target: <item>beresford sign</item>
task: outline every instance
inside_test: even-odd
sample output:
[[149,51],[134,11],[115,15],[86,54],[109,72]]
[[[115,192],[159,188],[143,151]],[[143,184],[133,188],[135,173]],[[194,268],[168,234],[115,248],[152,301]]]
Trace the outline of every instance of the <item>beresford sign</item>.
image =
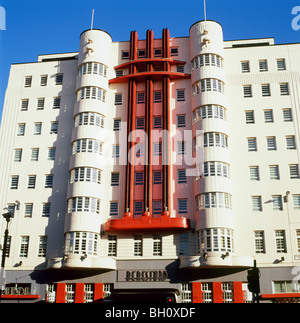
[[125,271],[121,270],[119,271],[118,272],[118,281],[125,282],[159,282],[168,281],[169,279],[168,274],[166,270],[129,270]]

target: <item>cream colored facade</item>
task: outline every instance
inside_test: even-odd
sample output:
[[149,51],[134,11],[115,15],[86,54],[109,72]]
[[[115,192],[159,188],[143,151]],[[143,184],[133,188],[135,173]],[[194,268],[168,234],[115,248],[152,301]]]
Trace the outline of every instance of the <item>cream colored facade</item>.
[[[46,279],[42,285],[30,278],[31,272],[58,272],[62,269],[85,271],[91,269],[98,271],[98,278],[88,277],[87,282],[113,284],[114,289],[158,288],[157,283],[150,285],[118,281],[118,270],[137,269],[164,269],[174,261],[178,264],[174,271],[192,270],[194,279],[187,278],[186,283],[240,282],[246,284],[246,270],[256,261],[262,272],[262,294],[271,294],[278,291],[277,283],[289,284],[293,279],[293,268],[300,266],[300,184],[299,179],[300,149],[300,66],[300,44],[276,45],[273,38],[249,40],[224,41],[222,27],[214,21],[201,21],[191,26],[188,37],[170,38],[171,59],[182,63],[171,65],[169,73],[172,77],[169,92],[170,105],[171,157],[171,218],[188,218],[191,227],[184,233],[171,231],[106,232],[106,221],[123,218],[125,212],[126,174],[126,142],[127,132],[129,91],[127,83],[111,81],[130,75],[129,59],[123,56],[130,52],[130,42],[113,42],[110,35],[100,30],[87,30],[80,35],[79,53],[40,55],[37,62],[12,65],[6,95],[1,128],[1,209],[15,205],[14,214],[9,227],[9,255],[6,259],[7,283],[26,273],[29,277],[21,280],[39,289],[42,299],[46,286],[58,280]],[[152,41],[157,60],[161,59],[162,40],[158,38]],[[145,118],[145,104],[136,103],[136,118]],[[162,116],[162,102],[153,103],[154,116]],[[160,201],[161,187],[153,185],[153,201]],[[153,92],[162,92],[161,80],[153,79]],[[187,153],[182,157],[178,152],[178,144],[185,140]],[[144,195],[135,182],[135,201],[141,201]],[[145,82],[143,78],[137,84],[136,93],[145,93]],[[178,301],[183,301],[181,280],[177,280]],[[147,44],[145,40],[137,40],[137,50],[145,50]],[[157,235],[161,237],[158,254],[154,252]],[[30,177],[35,175],[35,188],[28,188]],[[180,182],[178,173],[185,168],[187,176]],[[213,278],[208,278],[209,271],[222,270]],[[117,144],[120,148],[120,157],[114,158]],[[184,124],[178,124],[178,116],[184,116]],[[195,158],[191,163],[187,157],[190,152]],[[136,166],[136,172],[142,172],[144,167]],[[185,97],[178,100],[178,89]],[[46,179],[54,182],[45,188]],[[5,228],[5,222],[1,221],[1,233]],[[47,84],[42,83],[43,76],[47,76]],[[31,84],[25,82],[26,77],[31,77]],[[232,273],[228,282],[227,269]],[[156,165],[152,171],[162,171]],[[136,248],[141,248],[141,254],[137,255]],[[145,70],[137,72],[142,78]],[[69,283],[78,282],[63,278]],[[121,129],[115,125],[121,121]],[[135,218],[143,218],[139,213]]]

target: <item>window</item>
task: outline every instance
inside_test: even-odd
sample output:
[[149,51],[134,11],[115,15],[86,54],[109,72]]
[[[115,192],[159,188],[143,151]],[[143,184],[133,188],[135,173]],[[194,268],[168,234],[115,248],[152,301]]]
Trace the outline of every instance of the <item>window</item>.
[[45,188],[52,188],[53,184],[53,174],[48,174],[50,175],[46,175],[45,178]]
[[185,127],[186,125],[186,115],[177,115],[177,127]]
[[156,215],[161,215],[162,213],[162,201],[160,200],[153,200],[153,214]]
[[43,110],[44,108],[45,98],[38,98],[37,101],[37,110]]
[[280,179],[279,172],[279,166],[277,165],[271,165],[273,166],[269,166],[270,178],[272,180],[278,180]]
[[300,207],[300,194],[296,195],[293,195],[293,205],[294,209],[298,209],[299,211]]
[[40,79],[40,86],[46,86],[47,84],[47,80],[48,76],[46,75],[42,75]]
[[286,136],[287,149],[289,150],[293,150],[296,149],[295,136]]
[[181,101],[185,101],[185,90],[183,89],[178,89],[177,91],[176,89],[176,94],[177,102]]
[[154,51],[154,57],[161,57],[162,55],[162,49],[159,49],[155,48]]
[[10,185],[10,189],[18,189],[19,175],[12,175],[11,178]]
[[129,59],[129,55],[130,57],[129,52],[130,51],[122,51],[121,56],[123,60],[128,59]]
[[283,109],[283,121],[286,122],[292,122],[293,120],[292,114],[292,110],[290,109]]
[[21,111],[26,111],[28,110],[29,100],[30,99],[22,99],[21,102]]
[[259,173],[259,166],[251,166],[249,167],[250,173],[250,180],[253,181],[258,181],[260,180]]
[[81,254],[98,255],[98,239],[99,239],[97,234],[88,232],[69,232],[71,233],[66,233],[65,248],[65,254],[69,255],[72,254]]
[[50,125],[50,134],[57,134],[58,132],[58,122],[51,122]]
[[249,73],[250,71],[250,62],[248,61],[243,61],[245,62],[241,62],[241,67],[242,73]]
[[144,173],[142,172],[135,172],[135,185],[144,185]]
[[281,96],[284,96],[289,95],[289,84],[287,83],[281,83],[280,86],[280,92]]
[[145,92],[137,92],[137,104],[140,104],[145,103]]
[[50,215],[50,208],[51,204],[49,203],[43,203],[42,206],[42,217],[49,217]]
[[253,124],[255,123],[254,118],[254,112],[253,110],[251,111],[245,111],[246,120],[246,124]]
[[252,210],[255,211],[262,211],[262,205],[261,196],[252,196]]
[[121,119],[114,119],[113,126],[113,131],[120,131],[121,129]]
[[174,47],[173,46],[170,50],[171,54],[171,56],[178,56],[178,48]]
[[85,167],[79,167],[81,168],[76,168],[71,170],[70,173],[70,177],[69,181],[71,185],[73,183],[76,182],[90,182],[94,183],[101,184],[101,180],[102,172],[100,169]]
[[153,238],[153,256],[162,256],[162,236],[160,235],[154,235]]
[[224,83],[221,81],[217,79],[203,79],[200,81],[196,82],[193,86],[193,95],[196,95],[200,93],[200,92],[211,91],[222,93],[224,92]]
[[24,217],[32,217],[33,205],[32,203],[25,203]]
[[232,201],[231,203],[232,198],[230,194],[226,193],[218,192],[212,192],[210,193],[203,193],[197,196],[196,196],[195,200],[196,210],[199,210],[211,208],[224,208],[231,209],[232,207]]
[[36,179],[36,175],[29,175],[28,178],[28,183],[27,188],[30,189],[35,189]]
[[76,285],[74,284],[66,284],[65,287],[66,287],[65,290],[65,303],[74,303],[75,299],[75,291]]
[[107,93],[104,89],[96,87],[84,87],[77,91],[77,101],[83,100],[86,99],[93,99],[98,100],[104,102],[106,102],[106,93]]
[[99,63],[93,62],[89,62],[81,65],[78,70],[78,76],[89,74],[100,75],[106,77],[107,73],[107,67],[104,65]]
[[212,133],[204,133],[203,144],[204,147],[211,147],[215,146],[217,147],[228,148],[228,136],[220,133],[216,133],[210,132]]
[[47,160],[50,160],[54,161],[55,159],[56,152],[56,148],[55,147],[52,147],[48,148],[48,155]]
[[267,150],[269,151],[273,151],[277,150],[276,143],[276,138],[274,137],[267,137]]
[[133,252],[134,256],[142,256],[142,246],[143,248],[142,243],[142,236],[140,235],[135,235],[134,238],[134,245],[133,250],[134,248]]
[[38,161],[39,153],[39,148],[31,148],[31,156],[30,160],[33,161]]
[[21,239],[19,254],[19,257],[23,257],[24,258],[28,257],[29,240],[29,236],[22,236]]
[[62,85],[63,83],[63,74],[56,74],[55,79],[55,81],[56,85]]
[[285,59],[277,59],[277,70],[280,71],[286,70],[286,63]]
[[32,76],[26,76],[25,79],[24,86],[27,87],[31,87],[32,81]]
[[40,122],[36,123],[34,123],[34,135],[40,135],[41,133],[42,123]]
[[276,230],[275,232],[276,250],[279,253],[286,253],[286,245],[285,230]]
[[75,127],[81,126],[84,125],[90,125],[99,127],[104,128],[104,118],[105,118],[102,114],[89,112],[82,112],[84,113],[79,113],[79,114],[75,116]]
[[144,156],[144,144],[136,144],[135,147],[135,152],[136,152],[135,154],[137,158]]
[[24,136],[25,134],[25,123],[20,123],[22,124],[18,124],[17,133],[18,136]]
[[110,204],[110,216],[118,216],[118,211],[119,203],[114,201],[111,201]]
[[201,164],[199,164],[196,166],[197,176],[198,178],[210,176],[218,176],[229,177],[229,164],[222,162],[205,162]]
[[158,116],[154,116],[153,119],[153,127],[154,129],[158,129],[162,128],[162,117]]
[[218,251],[233,252],[233,231],[228,229],[218,228],[212,228],[208,229],[203,229],[199,231],[199,240],[198,238],[199,246],[199,251],[201,252],[205,252]]
[[162,91],[154,91],[154,103],[157,103],[162,102]]
[[14,152],[14,162],[21,162],[22,156],[22,149],[15,149]]
[[153,156],[161,156],[162,154],[162,144],[161,142],[159,143],[153,143]]
[[213,105],[209,105],[207,106],[203,106],[198,108],[193,111],[193,121],[194,123],[200,120],[208,118],[218,118],[224,120],[225,118],[225,112],[226,112],[224,107]]
[[142,215],[143,211],[143,201],[135,201],[134,204],[134,215]]
[[57,97],[53,98],[53,109],[59,109],[60,107],[61,102],[61,98],[60,97]]
[[117,70],[115,71],[116,73],[116,77],[122,77],[124,75],[124,71],[122,70]]
[[244,98],[247,98],[252,97],[252,86],[250,85],[244,85],[243,88]]
[[260,60],[259,63],[259,71],[262,72],[268,71],[268,65],[267,60]]
[[103,143],[100,141],[92,139],[80,139],[73,142],[73,152],[72,150],[73,155],[77,153],[92,153],[102,155]]
[[187,203],[187,199],[178,199],[178,214],[187,214],[188,210],[187,207],[188,209]]
[[264,231],[256,231],[254,232],[255,238],[255,253],[265,253],[265,244]]
[[263,84],[262,86],[261,84],[262,92],[262,96],[264,97],[269,96],[271,95],[270,88],[270,84]]
[[70,198],[68,201],[68,213],[77,212],[89,212],[97,214],[100,214],[100,200],[95,198],[87,197],[76,197],[74,198]]
[[113,235],[109,235],[108,238],[108,256],[112,256],[113,257],[117,256],[117,236]]
[[118,145],[113,145],[112,157],[115,158],[119,158],[120,156],[120,146]]
[[221,283],[222,290],[223,294],[223,303],[233,303],[233,283]]
[[178,177],[178,184],[187,183],[186,169],[185,171],[185,169],[181,169],[177,171]]
[[38,253],[38,257],[46,257],[47,241],[47,236],[40,236],[39,238]]
[[111,174],[111,186],[119,186],[119,173],[114,172],[112,173]]
[[272,195],[273,209],[274,210],[280,210],[284,209],[282,207],[282,196],[280,195],[274,195],[273,197]]
[[177,66],[176,69],[177,73],[184,73],[184,65],[179,65],[181,66]]
[[273,115],[273,110],[265,110],[264,113],[265,123],[272,123],[274,122]]
[[116,93],[115,95],[115,99],[114,104],[117,105],[122,105],[123,99],[123,95],[120,93]]
[[144,49],[140,50],[138,50],[138,58],[145,58],[146,56],[146,50]]
[[213,302],[212,295],[213,290],[212,283],[202,283],[201,285],[202,293],[203,303],[211,303]]
[[186,153],[186,145],[185,141],[180,141],[178,142],[177,143],[178,155],[185,155]]
[[162,184],[162,172],[160,171],[154,171],[153,174],[153,185],[158,184]]
[[290,177],[290,179],[298,179],[299,177],[299,165],[297,164],[293,165],[289,165]]
[[203,54],[194,58],[191,63],[192,63],[192,70],[197,69],[200,67],[207,66],[215,66],[221,68],[222,68],[222,59],[220,56],[212,54]]
[[137,117],[136,120],[136,129],[144,129],[145,127],[145,118],[143,117]]
[[300,251],[300,230],[298,229],[296,230],[297,244],[297,249],[299,253]]

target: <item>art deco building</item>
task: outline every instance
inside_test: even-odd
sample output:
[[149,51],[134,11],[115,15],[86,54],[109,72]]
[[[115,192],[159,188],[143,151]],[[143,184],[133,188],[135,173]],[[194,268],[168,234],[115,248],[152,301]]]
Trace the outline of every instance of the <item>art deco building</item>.
[[[275,44],[274,38],[224,41],[222,26],[215,21],[200,21],[192,25],[187,37],[172,38],[168,29],[156,36],[151,29],[140,39],[136,31],[131,32],[130,41],[114,43],[109,33],[96,29],[84,31],[80,36],[79,52],[58,54],[40,55],[37,62],[12,65],[5,99],[1,129],[1,186],[0,207],[11,212],[4,269],[2,301],[41,301],[61,303],[166,301],[170,300],[181,303],[251,302],[252,296],[247,287],[247,270],[256,262],[259,268],[262,300],[300,297],[300,286],[297,282],[297,269],[300,265],[300,185],[299,174],[300,152],[300,66],[300,44]],[[0,228],[3,237],[7,222],[2,218]]]

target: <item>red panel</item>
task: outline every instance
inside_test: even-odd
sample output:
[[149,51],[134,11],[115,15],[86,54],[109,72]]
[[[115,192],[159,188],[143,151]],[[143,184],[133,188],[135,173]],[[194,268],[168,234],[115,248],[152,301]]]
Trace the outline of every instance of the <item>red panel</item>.
[[202,293],[201,283],[197,282],[193,282],[192,285],[192,303],[201,303],[203,302]]
[[64,283],[59,283],[57,284],[56,297],[56,303],[65,303],[66,289],[66,284]]
[[104,293],[103,290],[103,283],[95,283],[94,288],[94,302],[102,302],[103,300]]
[[220,282],[214,282],[213,285],[213,303],[223,303],[223,298],[222,283]]
[[76,283],[75,292],[75,303],[84,303],[84,283]]
[[242,287],[242,282],[233,282],[233,291],[234,299],[234,303],[244,303],[244,293]]
[[26,300],[31,299],[39,299],[40,297],[40,295],[18,295],[6,294],[2,294],[1,297],[1,299],[28,299]]
[[184,61],[182,61],[170,58],[148,58],[144,59],[132,60],[130,61],[114,67],[114,69],[123,69],[130,68],[130,66],[134,65],[136,66],[143,65],[151,63],[151,64],[160,63],[168,63],[171,65],[184,65],[187,63]]
[[262,299],[277,299],[294,298],[300,298],[300,293],[279,293],[275,294],[265,294],[261,295]]
[[186,218],[171,218],[168,216],[162,216],[159,218],[155,218],[144,216],[141,218],[124,217],[121,219],[109,220],[106,224],[106,232],[120,232],[124,231],[128,232],[133,231],[142,231],[144,232],[164,230],[165,231],[171,230],[172,231],[184,231],[190,229],[190,220]]

